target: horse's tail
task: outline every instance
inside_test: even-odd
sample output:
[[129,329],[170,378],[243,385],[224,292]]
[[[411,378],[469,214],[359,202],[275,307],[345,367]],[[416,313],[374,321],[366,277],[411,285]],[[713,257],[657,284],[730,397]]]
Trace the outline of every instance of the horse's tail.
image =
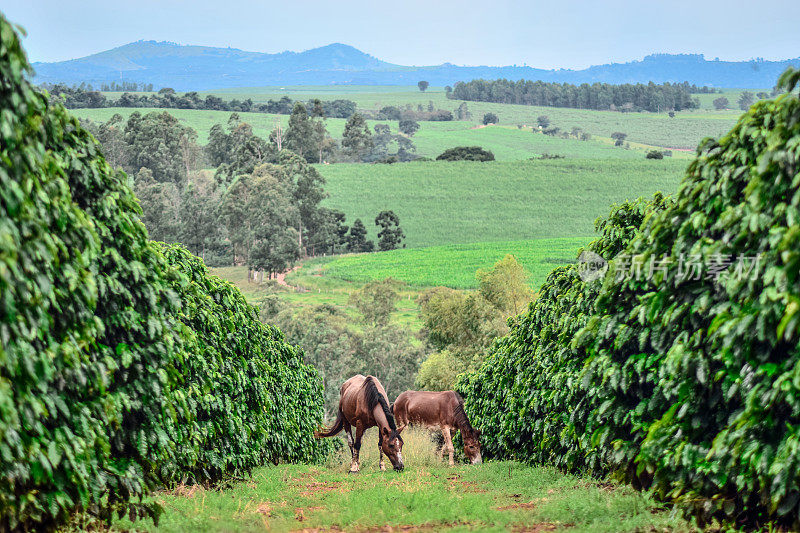
[[331,437],[337,435],[344,427],[345,418],[341,410],[339,410],[336,420],[330,428],[325,428],[324,431],[315,431],[314,436],[317,438]]

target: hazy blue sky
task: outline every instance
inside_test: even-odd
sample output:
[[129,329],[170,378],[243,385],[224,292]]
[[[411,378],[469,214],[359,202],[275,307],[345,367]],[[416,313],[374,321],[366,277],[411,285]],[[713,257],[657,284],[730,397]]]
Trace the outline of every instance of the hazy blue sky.
[[168,40],[184,44],[227,46],[261,52],[299,51],[334,42],[347,43],[388,62],[410,65],[432,65],[447,61],[464,65],[523,65],[547,68],[577,68],[614,61],[621,62],[640,58],[652,52],[704,53],[708,59],[793,58],[800,56],[800,0],[776,0],[767,2],[702,0],[578,1],[569,0],[525,1],[487,0],[478,2],[441,0],[390,1],[315,1],[245,2],[237,0],[141,0],[120,2],[113,0],[0,0],[0,11],[27,30],[25,46],[32,61],[54,61],[84,56],[140,39]]

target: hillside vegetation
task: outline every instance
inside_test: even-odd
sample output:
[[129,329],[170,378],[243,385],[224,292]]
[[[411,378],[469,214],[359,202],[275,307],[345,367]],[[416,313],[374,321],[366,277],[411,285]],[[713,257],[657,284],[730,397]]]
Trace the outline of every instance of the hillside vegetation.
[[312,438],[312,431],[322,420],[322,399],[316,370],[302,363],[302,353],[286,344],[281,333],[259,321],[257,312],[232,285],[208,275],[202,262],[177,246],[164,250],[150,241],[126,175],[113,170],[99,152],[98,143],[60,106],[52,105],[27,82],[30,71],[14,28],[0,15],[0,117],[0,343],[0,530],[48,530],[78,516],[109,520],[113,514],[135,518],[159,516],[160,507],[152,501],[139,503],[152,489],[187,481],[215,482],[243,474],[268,461],[314,461],[326,451]]
[[152,83],[159,87],[172,87],[179,90],[213,89],[277,84],[342,85],[350,84],[373,85],[411,85],[422,79],[441,86],[471,79],[537,79],[550,82],[591,83],[596,81],[612,83],[684,82],[722,87],[759,86],[771,83],[788,66],[797,64],[797,60],[769,61],[708,61],[700,54],[652,54],[639,61],[594,66],[579,70],[562,69],[550,70],[521,66],[457,66],[450,63],[430,66],[402,66],[383,61],[346,44],[335,43],[301,52],[286,51],[273,54],[218,47],[178,45],[170,42],[138,41],[80,58],[58,62],[35,64],[37,82],[93,83],[98,84],[119,81],[122,76],[129,82]]
[[675,191],[683,164],[678,160],[647,161],[643,157],[634,161],[573,159],[508,162],[423,162],[398,165],[374,165],[342,164],[318,166],[318,170],[326,179],[330,196],[325,205],[347,212],[349,217],[366,220],[371,232],[376,230],[369,216],[390,205],[397,214],[407,235],[406,243],[409,248],[449,244],[580,236],[591,235],[593,220],[608,210],[607,206],[622,199],[648,195],[656,191]]
[[377,254],[346,255],[334,258],[321,258],[304,262],[303,270],[318,268],[321,274],[327,277],[362,283],[389,277],[402,281],[413,287],[425,287],[441,285],[454,288],[470,289],[477,287],[476,272],[480,269],[487,269],[507,254],[513,254],[531,275],[530,284],[535,287],[539,286],[551,270],[556,266],[574,262],[577,250],[586,242],[584,237],[512,241],[485,242],[434,246],[420,248],[400,249]]
[[[517,124],[529,127],[536,126],[538,116],[547,115],[552,124],[567,132],[577,127],[596,137],[608,140],[615,130],[627,133],[630,141],[658,147],[692,150],[705,136],[719,136],[731,128],[740,112],[731,110],[679,113],[672,119],[665,113],[622,113],[614,111],[599,111],[476,102],[468,102],[468,108],[475,120],[468,121],[421,123],[421,130],[414,138],[429,131],[433,133],[457,130],[460,135],[484,135],[483,129],[471,130],[485,113],[495,113],[499,118],[500,124],[516,128]],[[231,114],[227,111],[216,111],[169,109],[170,113],[197,131],[199,143],[207,144],[209,131],[214,124],[225,124]],[[117,113],[126,118],[137,110],[142,113],[162,110],[151,108],[106,108],[90,109],[84,108],[70,111],[77,117],[90,119],[96,122],[105,122]],[[255,134],[266,138],[274,128],[277,119],[286,128],[288,116],[260,113],[239,113],[242,119],[253,126]],[[377,110],[386,105],[399,105],[392,93],[362,94],[337,93],[331,98],[345,96],[370,109]],[[460,103],[445,99],[443,92],[420,95],[418,91],[409,95],[396,95],[401,101],[407,97],[410,105],[426,105],[432,100],[436,108],[453,109]],[[445,145],[438,144],[435,149],[421,148],[420,155],[434,157],[444,149],[466,143],[479,144],[495,152],[495,147],[479,138],[475,138]],[[345,119],[327,119],[328,131],[335,137],[342,137]],[[525,137],[532,143],[537,142],[528,131]],[[250,97],[248,93],[235,93],[237,98]],[[391,121],[369,121],[370,126]],[[263,96],[272,98],[280,95],[270,94]],[[522,158],[524,154],[517,154],[514,159]],[[591,143],[574,143],[570,145],[583,145]],[[528,157],[538,152],[530,150]],[[502,154],[496,153],[498,158],[503,159]]]

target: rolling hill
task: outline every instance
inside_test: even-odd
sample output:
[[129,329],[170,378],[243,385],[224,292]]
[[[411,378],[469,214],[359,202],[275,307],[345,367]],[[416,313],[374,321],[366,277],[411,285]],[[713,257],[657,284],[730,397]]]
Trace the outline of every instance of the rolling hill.
[[52,63],[34,63],[35,82],[78,84],[84,82],[96,85],[106,82],[123,81],[153,84],[157,87],[170,87],[181,91],[285,84],[294,85],[414,85],[420,78],[440,86],[478,78],[528,79],[579,84],[599,82],[612,83],[683,82],[720,87],[771,87],[787,66],[800,64],[800,58],[782,61],[708,61],[700,54],[655,54],[638,61],[600,65],[581,70],[546,70],[523,66],[458,66],[450,63],[434,66],[402,66],[383,61],[348,45],[336,43],[302,52],[283,52],[275,54],[243,51],[238,49],[180,45],[168,42],[138,41],[82,58]]

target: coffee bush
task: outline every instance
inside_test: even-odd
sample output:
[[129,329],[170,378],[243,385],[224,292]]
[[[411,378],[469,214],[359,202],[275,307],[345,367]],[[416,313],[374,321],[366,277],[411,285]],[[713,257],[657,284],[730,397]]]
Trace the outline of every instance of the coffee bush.
[[473,422],[484,432],[487,453],[615,477],[651,491],[662,500],[673,502],[702,522],[717,520],[749,527],[770,524],[795,528],[800,527],[800,204],[800,101],[796,92],[800,71],[789,69],[778,83],[787,93],[774,100],[757,102],[741,117],[734,129],[719,140],[707,139],[701,144],[672,202],[655,201],[628,224],[607,224],[589,249],[610,261],[608,272],[595,282],[581,280],[576,266],[560,267],[551,274],[537,299],[508,336],[496,342],[484,366],[458,383]]
[[188,479],[212,481],[247,472],[266,461],[316,459],[323,450],[313,444],[313,428],[321,421],[322,399],[315,370],[301,363],[298,351],[285,343],[279,331],[259,323],[256,312],[233,287],[207,274],[201,262],[182,250],[166,249],[150,242],[126,176],[113,170],[100,153],[98,143],[60,105],[52,104],[26,80],[31,73],[15,28],[0,15],[0,529],[52,529],[80,511],[108,520],[112,513],[157,517],[158,507],[141,499],[150,490]]

